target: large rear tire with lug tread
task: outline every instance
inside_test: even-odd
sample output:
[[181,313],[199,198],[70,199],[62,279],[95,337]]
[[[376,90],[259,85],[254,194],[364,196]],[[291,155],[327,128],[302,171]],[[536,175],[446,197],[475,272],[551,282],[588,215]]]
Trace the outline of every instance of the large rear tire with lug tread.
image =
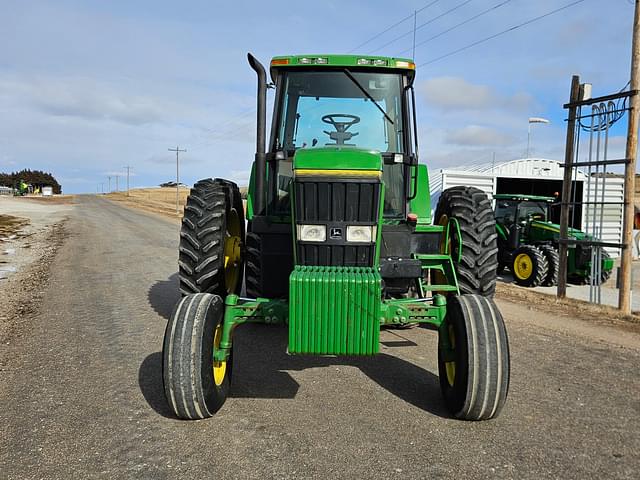
[[259,235],[249,231],[246,236],[245,265],[245,285],[247,297],[256,298],[262,296],[262,277],[261,254],[261,240]]
[[448,409],[457,418],[467,420],[487,420],[497,416],[505,404],[508,392],[510,377],[510,361],[508,339],[503,319],[493,299],[478,295],[452,296],[448,302],[444,327],[450,348],[445,350],[442,337],[439,343],[438,361],[441,390]]
[[244,270],[243,253],[245,238],[245,225],[243,204],[239,190],[235,183],[220,179],[207,179],[197,182],[192,189],[186,203],[180,235],[179,258],[179,269],[180,289],[183,295],[195,293],[213,293],[223,297],[230,293],[240,294]]
[[[599,282],[598,284],[596,281],[595,285],[601,285],[607,282],[609,278],[610,278],[612,274],[612,270],[604,271],[606,270],[601,270]],[[601,260],[603,261],[606,259],[611,258],[607,251],[603,249],[601,253]],[[591,284],[591,277],[590,272],[584,282],[589,285]]]
[[538,247],[545,257],[547,261],[548,266],[548,270],[547,275],[541,284],[544,286],[556,286],[558,282],[559,270],[559,253],[554,246],[550,245],[540,245]]
[[547,276],[548,272],[548,262],[541,250],[531,245],[524,245],[515,250],[512,255],[511,271],[515,281],[518,285],[528,287],[535,287],[541,285]]
[[[439,200],[435,215],[435,223],[445,226],[449,219],[453,218],[457,220],[460,230],[461,239],[457,239],[457,232],[452,230],[451,253],[461,294],[477,294],[485,296],[491,296],[495,293],[498,264],[497,254],[498,250],[494,213],[487,195],[482,191],[474,187],[457,186],[444,190]],[[460,243],[462,247],[461,256],[459,250]]]
[[188,295],[182,298],[175,308],[166,327],[163,346],[163,380],[166,399],[176,416],[183,419],[204,419],[212,416],[223,406],[228,394],[232,372],[232,353],[225,362],[215,362],[213,356],[215,351],[219,348],[224,316],[224,303],[220,296],[202,293]]

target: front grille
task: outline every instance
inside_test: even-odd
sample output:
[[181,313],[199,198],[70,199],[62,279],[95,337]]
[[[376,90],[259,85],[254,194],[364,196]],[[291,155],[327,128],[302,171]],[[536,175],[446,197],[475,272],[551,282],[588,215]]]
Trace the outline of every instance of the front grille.
[[[369,179],[319,179],[305,178],[295,180],[295,218],[297,224],[321,224],[327,226],[327,242],[297,242],[297,264],[311,266],[373,266],[375,254],[375,237],[370,244],[354,244],[346,241],[346,226],[351,225],[376,225],[380,209],[379,201],[381,184],[379,180],[373,181]],[[340,233],[332,238],[331,232]]]

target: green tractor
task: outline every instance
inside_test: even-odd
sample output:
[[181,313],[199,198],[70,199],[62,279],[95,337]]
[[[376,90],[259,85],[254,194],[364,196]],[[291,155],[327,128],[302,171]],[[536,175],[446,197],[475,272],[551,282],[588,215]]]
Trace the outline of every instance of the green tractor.
[[[497,233],[490,201],[483,192],[465,186],[443,191],[432,224],[427,167],[418,163],[414,89],[415,64],[409,59],[343,55],[284,56],[271,59],[271,84],[260,61],[248,54],[249,64],[257,74],[257,146],[251,174],[245,213],[237,184],[220,178],[197,181],[188,197],[180,234],[179,261],[180,299],[167,325],[163,348],[163,379],[166,398],[177,418],[200,419],[211,416],[223,405],[230,389],[233,366],[233,336],[235,327],[247,323],[281,324],[288,328],[288,353],[294,355],[368,356],[378,354],[381,327],[419,325],[439,332],[438,361],[441,388],[447,407],[456,418],[474,420],[491,419],[499,413],[507,397],[510,369],[507,335],[502,317],[493,300],[497,265]],[[266,92],[273,87],[275,94],[270,140],[266,149]],[[240,296],[244,280],[245,296]]]
[[17,184],[17,188],[15,188],[15,195],[18,196],[24,196],[28,194],[29,192],[29,184],[25,183],[23,180],[19,180]]
[[[499,249],[498,258],[500,272],[509,267],[517,284],[528,287],[543,286],[553,286],[557,284],[559,263],[558,244],[560,226],[551,222],[551,208],[558,199],[554,197],[512,194],[495,194],[495,215]],[[571,245],[568,250],[567,277],[572,282],[599,285],[607,281],[611,274],[614,262],[603,248],[600,252],[601,267],[598,277],[592,280],[592,262],[598,255],[592,248],[579,245]],[[568,233],[571,238],[578,240],[588,240],[592,238],[579,230],[570,227]]]

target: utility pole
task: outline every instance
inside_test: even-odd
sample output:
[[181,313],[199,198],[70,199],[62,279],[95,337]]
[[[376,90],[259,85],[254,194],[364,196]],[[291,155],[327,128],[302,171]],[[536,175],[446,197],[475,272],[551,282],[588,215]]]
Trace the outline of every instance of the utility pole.
[[129,180],[130,170],[130,166],[125,166],[124,168],[126,169],[127,173],[127,196],[129,196]]
[[111,178],[113,177],[109,176],[108,177],[108,193],[111,193]]
[[120,191],[119,190],[119,184],[118,186],[119,179],[119,175],[115,175],[116,185],[116,192]]
[[[572,185],[572,177],[575,142],[575,127],[577,115],[577,107],[571,106],[568,112],[567,134],[566,139],[564,170],[564,175],[561,200],[559,244],[559,257],[557,291],[557,297],[562,298],[566,297],[568,246],[566,242],[568,235],[568,226],[571,203],[571,197]],[[575,74],[572,78],[570,94],[570,104],[577,102],[580,96],[580,77]]]
[[182,152],[186,152],[186,149],[179,149],[179,146],[175,146],[177,147],[174,149],[169,148],[168,151],[171,151],[176,153],[176,213],[178,214],[180,213],[179,206],[179,184],[180,186],[179,177],[179,153]]
[[625,314],[631,314],[631,284],[632,252],[634,212],[635,178],[637,154],[639,120],[640,112],[640,96],[637,92],[640,88],[640,0],[635,0],[635,8],[633,28],[630,85],[630,91],[634,92],[630,98],[630,102],[626,151],[626,156],[624,188],[624,202],[623,235],[622,240],[623,246],[620,272],[619,309]]

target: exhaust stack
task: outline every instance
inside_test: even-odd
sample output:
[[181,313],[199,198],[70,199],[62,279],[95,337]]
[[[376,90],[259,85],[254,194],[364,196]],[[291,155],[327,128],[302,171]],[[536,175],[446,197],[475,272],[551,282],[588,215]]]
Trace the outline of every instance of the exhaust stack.
[[257,95],[257,130],[256,134],[255,173],[255,197],[253,207],[254,214],[260,215],[264,213],[265,186],[266,168],[266,104],[266,74],[264,66],[250,53],[247,54],[248,61],[251,67],[256,73],[258,78]]

